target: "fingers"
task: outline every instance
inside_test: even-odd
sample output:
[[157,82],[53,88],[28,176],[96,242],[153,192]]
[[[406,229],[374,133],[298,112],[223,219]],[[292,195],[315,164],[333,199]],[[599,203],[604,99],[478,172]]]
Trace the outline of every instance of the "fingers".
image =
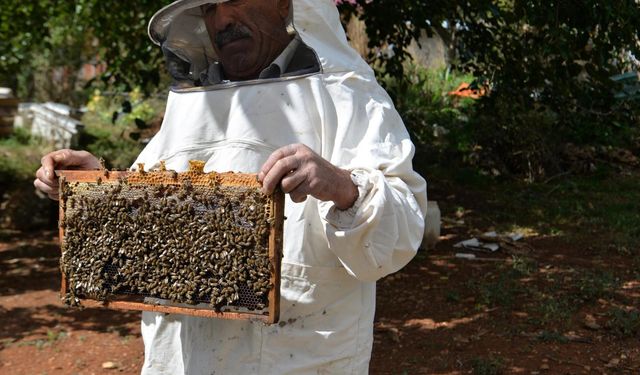
[[36,175],[36,179],[41,182],[45,185],[53,187],[57,187],[58,183],[58,179],[55,176],[55,174],[51,174],[47,176],[44,167],[42,167],[37,170]]
[[55,178],[55,174],[51,173],[47,175],[45,168],[46,167],[41,167],[37,170],[36,175],[36,179],[40,181],[45,185],[50,186],[52,187],[57,186],[58,182],[56,176]]
[[281,185],[283,192],[288,193],[292,201],[296,203],[300,203],[306,200],[309,193],[309,186],[307,182],[307,175],[304,171],[300,170],[296,170],[286,175],[281,181]]
[[43,171],[39,176],[37,172],[37,176],[43,181],[47,180],[51,182],[55,180],[55,172],[56,162],[53,157],[55,153],[50,153],[44,156],[41,160],[41,167],[38,172]]
[[36,179],[33,184],[37,189],[48,195],[51,199],[58,200],[58,180],[55,174],[55,169],[100,169],[100,162],[91,154],[85,151],[76,151],[65,149],[52,152],[44,156],[41,160],[41,166],[36,173]]
[[77,151],[66,149],[52,152],[44,156],[41,160],[42,167],[44,171],[44,177],[50,179],[55,179],[55,169],[92,169],[99,169],[101,166],[97,158],[88,152],[84,151]]
[[52,152],[46,155],[41,159],[42,169],[44,170],[44,174],[45,178],[50,179],[55,179],[54,173],[56,168],[72,165],[73,151],[66,149]]
[[276,163],[280,160],[289,156],[295,155],[296,151],[295,149],[296,145],[289,145],[281,148],[275,151],[271,154],[267,160],[263,165],[258,175],[258,181],[264,181],[267,175]]
[[45,183],[41,180],[40,179],[36,179],[35,181],[34,179],[34,184],[35,188],[48,195],[50,199],[57,200],[59,199],[59,190],[57,185],[53,186],[50,185]]
[[55,174],[55,169],[69,161],[72,150],[60,150],[49,153],[41,159],[41,166],[36,173],[36,179],[34,182],[34,186],[54,200],[58,200],[58,180]]
[[[287,175],[301,167],[302,163],[295,155],[277,159],[275,162],[271,163],[268,161],[271,165],[269,167],[266,163],[262,170],[263,178],[262,177],[263,188],[263,192],[268,195],[273,193],[273,192],[282,179]],[[264,168],[268,166],[268,169]]]
[[[262,192],[268,195],[272,194],[276,187],[280,184],[284,192],[289,194],[292,201],[298,203],[305,201],[309,195],[322,200],[333,200],[336,195],[336,186],[332,186],[332,184],[341,182],[334,166],[307,147],[301,144],[296,144],[283,147],[273,152],[261,169],[257,179],[263,183]],[[349,176],[349,183],[352,183]]]
[[290,195],[291,200],[295,203],[301,203],[307,200],[308,194],[300,194],[295,191],[293,192],[291,192]]
[[45,167],[40,167],[36,173],[36,179],[34,180],[34,184],[35,188],[48,195],[52,200],[58,200],[58,180],[53,173],[46,175]]
[[86,151],[60,150],[50,154],[55,164],[56,168],[90,169],[99,169],[101,166],[97,158],[88,152]]
[[290,193],[298,188],[302,184],[306,181],[306,175],[304,171],[298,170],[291,170],[281,181],[281,187],[284,193]]

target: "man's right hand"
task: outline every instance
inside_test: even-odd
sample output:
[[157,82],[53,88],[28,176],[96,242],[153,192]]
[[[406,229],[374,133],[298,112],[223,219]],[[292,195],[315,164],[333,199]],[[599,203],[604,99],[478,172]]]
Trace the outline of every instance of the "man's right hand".
[[37,189],[46,194],[53,200],[59,200],[59,184],[58,179],[55,174],[55,169],[93,170],[102,168],[100,161],[94,156],[88,152],[84,151],[77,151],[66,149],[52,152],[44,156],[41,160],[41,166],[36,173],[36,178],[34,181],[34,185]]

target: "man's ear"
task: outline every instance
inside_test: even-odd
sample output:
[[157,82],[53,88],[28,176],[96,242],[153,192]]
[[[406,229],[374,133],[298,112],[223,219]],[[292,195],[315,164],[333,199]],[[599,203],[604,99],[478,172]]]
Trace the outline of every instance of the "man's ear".
[[286,20],[289,16],[292,7],[291,6],[291,0],[275,0],[277,1],[277,5],[278,13],[280,17],[282,20]]

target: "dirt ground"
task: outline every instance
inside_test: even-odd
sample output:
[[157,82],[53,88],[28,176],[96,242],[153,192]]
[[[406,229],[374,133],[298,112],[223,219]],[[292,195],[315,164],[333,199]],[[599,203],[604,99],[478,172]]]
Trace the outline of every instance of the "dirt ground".
[[[378,283],[378,309],[375,327],[375,343],[371,366],[371,374],[640,374],[640,318],[637,308],[640,304],[640,264],[625,254],[604,252],[588,243],[570,242],[560,237],[531,235],[523,240],[533,248],[530,253],[515,255],[501,250],[494,254],[476,254],[484,260],[456,259],[454,244],[485,228],[471,228],[456,217],[446,217],[443,239],[433,251],[423,251],[401,272],[387,277]],[[56,232],[45,231],[32,233],[5,233],[0,240],[0,374],[138,374],[143,360],[143,347],[140,336],[139,314],[88,309],[80,311],[65,308],[59,301],[58,247]],[[447,198],[442,198],[440,205],[447,205]]]

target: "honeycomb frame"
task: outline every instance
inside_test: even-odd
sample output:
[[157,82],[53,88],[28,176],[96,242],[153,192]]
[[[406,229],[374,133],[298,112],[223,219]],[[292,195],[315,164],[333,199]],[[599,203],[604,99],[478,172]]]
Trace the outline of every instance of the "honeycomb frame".
[[265,196],[269,226],[268,239],[268,264],[270,284],[264,308],[250,309],[225,306],[221,309],[201,303],[187,303],[157,297],[153,298],[147,294],[123,293],[107,293],[99,298],[85,295],[75,296],[71,285],[75,280],[64,260],[67,243],[67,209],[71,215],[72,209],[68,202],[73,202],[74,196],[73,188],[81,187],[93,191],[99,191],[107,187],[123,185],[133,187],[142,191],[151,191],[159,187],[172,188],[191,185],[194,189],[219,186],[226,188],[236,187],[258,191],[261,187],[255,174],[223,173],[203,173],[203,162],[192,162],[189,171],[181,173],[167,170],[162,165],[160,170],[146,172],[143,165],[139,165],[139,171],[109,171],[105,170],[83,171],[64,170],[56,172],[60,182],[60,201],[59,206],[60,224],[59,228],[62,258],[61,259],[61,297],[69,304],[68,300],[72,295],[76,302],[70,304],[85,307],[97,307],[122,310],[151,311],[160,313],[179,314],[210,318],[261,321],[268,324],[278,323],[279,317],[280,293],[280,267],[281,263],[284,214],[284,194],[279,189],[271,196]]

